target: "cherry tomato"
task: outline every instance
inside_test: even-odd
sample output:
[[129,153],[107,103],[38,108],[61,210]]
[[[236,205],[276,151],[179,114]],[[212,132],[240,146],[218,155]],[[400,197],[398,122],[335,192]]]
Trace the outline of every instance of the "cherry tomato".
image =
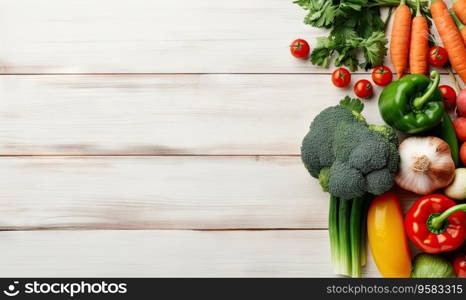
[[461,161],[465,167],[466,165],[466,142],[464,142],[461,147],[460,150],[460,154],[459,152]]
[[335,70],[332,75],[332,81],[335,86],[341,88],[348,86],[351,80],[351,75],[349,71],[347,69],[343,68],[339,68]]
[[450,110],[455,108],[456,104],[456,94],[455,90],[451,87],[447,85],[442,85],[438,87],[442,95],[443,101],[444,104],[446,109]]
[[372,73],[372,79],[374,83],[380,86],[385,86],[389,84],[392,81],[393,75],[392,71],[387,67],[383,65],[382,65],[375,67]]
[[460,255],[455,259],[453,264],[456,275],[460,278],[466,278],[466,255]]
[[290,48],[291,53],[294,57],[304,59],[308,57],[309,56],[310,48],[309,44],[304,40],[302,39],[298,39],[294,41],[291,43]]
[[354,92],[356,95],[357,96],[361,98],[369,98],[373,93],[373,87],[370,81],[364,79],[356,82],[356,83],[354,86]]
[[466,141],[466,117],[459,117],[453,123],[455,128],[456,134],[459,140],[464,141],[462,142]]
[[447,51],[442,47],[438,46],[434,46],[429,50],[429,54],[428,59],[430,64],[437,67],[443,67],[446,63],[448,60],[448,56]]

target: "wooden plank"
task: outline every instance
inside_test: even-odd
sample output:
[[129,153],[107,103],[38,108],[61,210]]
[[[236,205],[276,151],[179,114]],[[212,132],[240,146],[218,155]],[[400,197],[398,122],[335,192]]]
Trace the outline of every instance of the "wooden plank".
[[[337,90],[331,85],[329,76],[285,75],[159,75],[151,76],[0,76],[0,155],[83,155],[142,154],[146,155],[175,154],[298,154],[301,141],[313,117],[322,109],[334,104],[351,90]],[[381,122],[375,100],[368,102],[366,113],[369,120]]]
[[[216,232],[182,231],[44,231],[22,232],[0,232],[0,266],[0,276],[5,277],[227,277],[329,277],[334,276],[330,265],[327,230],[307,231],[220,231]],[[363,275],[373,277],[379,276],[371,259]]]
[[[0,35],[2,42],[0,49],[0,73],[233,73],[329,73],[326,69],[314,66],[307,60],[294,59],[288,49],[290,42],[297,38],[305,38],[313,49],[316,45],[316,37],[329,35],[326,30],[314,28],[303,23],[306,12],[290,0],[244,0],[240,1],[218,0],[159,0],[155,1],[139,0],[80,0],[0,0]],[[391,66],[390,60],[387,56],[385,63]],[[387,9],[382,9],[384,19]],[[386,34],[390,36],[391,25]]]
[[[2,157],[0,161],[0,188],[2,196],[0,200],[0,230],[71,229],[220,229],[253,228],[327,228],[328,194],[324,193],[316,180],[309,176],[298,157],[48,157]],[[396,191],[407,208],[414,196],[406,192]]]
[[252,1],[206,0],[159,0],[155,1],[139,0],[80,0],[0,0],[0,35],[3,44],[0,50],[0,72],[5,73],[229,73],[320,73],[329,71],[312,65],[309,61],[295,59],[289,54],[288,46],[295,38],[303,38],[309,41],[313,49],[316,44],[315,37],[328,35],[325,30],[313,28],[302,23],[306,12],[290,0],[256,0]]
[[56,228],[77,229],[220,229],[243,228],[326,228],[328,197],[321,189],[316,180],[312,179],[302,165],[299,157],[53,157],[47,158],[31,157],[2,157],[0,161],[0,172],[1,208],[0,229],[30,230]]
[[[351,89],[337,89],[331,84],[329,75],[210,75],[99,76],[0,76],[0,155],[175,155],[182,154],[219,155],[226,154],[245,155],[256,154],[279,155],[299,155],[301,142],[313,118],[326,107],[337,104],[344,96],[353,94]],[[376,87],[377,94],[370,100],[364,100],[366,107],[363,113],[370,123],[383,124],[376,104],[380,88]],[[368,77],[363,75],[355,75],[353,81]],[[448,83],[449,78],[443,75],[442,82]]]
[[0,35],[2,42],[0,53],[1,71],[8,73],[107,73],[112,72],[134,73],[149,72],[154,73],[181,72],[185,73],[228,72],[293,72],[322,72],[322,69],[313,67],[310,62],[295,59],[289,54],[288,46],[295,38],[304,38],[312,41],[323,32],[303,24],[305,11],[291,1],[275,0],[234,1],[222,0],[181,0],[177,1],[165,0],[150,1],[144,0],[83,0],[79,1],[65,0],[0,0]]

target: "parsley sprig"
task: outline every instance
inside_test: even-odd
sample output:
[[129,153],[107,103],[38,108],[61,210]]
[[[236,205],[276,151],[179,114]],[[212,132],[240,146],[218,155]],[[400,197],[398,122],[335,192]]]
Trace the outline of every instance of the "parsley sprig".
[[[385,34],[386,22],[380,16],[380,7],[391,7],[399,5],[399,0],[297,0],[293,2],[299,5],[308,12],[303,22],[314,27],[330,29],[330,34],[326,37],[321,37],[317,38],[317,45],[314,49],[311,55],[311,59],[312,63],[319,66],[328,67],[333,59],[335,66],[348,66],[353,72],[359,68],[369,69],[375,66],[383,63],[383,60],[387,53],[387,46],[388,41]],[[422,8],[426,16],[428,16],[428,6],[426,1],[422,1]],[[414,10],[416,5],[416,0],[408,0],[407,4]],[[359,61],[362,55],[363,61]]]

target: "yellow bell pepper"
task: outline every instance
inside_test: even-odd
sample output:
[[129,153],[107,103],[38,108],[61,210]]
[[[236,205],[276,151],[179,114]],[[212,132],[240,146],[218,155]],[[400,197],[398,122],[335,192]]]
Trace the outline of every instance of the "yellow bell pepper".
[[372,202],[369,208],[367,222],[368,237],[372,255],[379,271],[384,277],[393,277],[402,278],[409,277],[411,272],[411,257],[407,241],[407,236],[404,227],[403,217],[401,207],[399,201],[395,195],[391,193],[386,193],[376,197]]

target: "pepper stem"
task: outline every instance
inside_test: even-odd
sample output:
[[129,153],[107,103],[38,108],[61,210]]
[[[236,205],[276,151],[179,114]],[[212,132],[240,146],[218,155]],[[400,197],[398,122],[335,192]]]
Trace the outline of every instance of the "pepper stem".
[[431,221],[431,226],[435,229],[440,229],[447,218],[453,214],[460,211],[466,212],[466,204],[462,204],[460,205],[456,205],[448,209],[441,214],[432,218]]
[[430,76],[433,81],[433,82],[429,88],[425,93],[424,95],[415,99],[414,100],[413,104],[416,109],[421,109],[426,102],[428,102],[428,101],[437,88],[440,81],[440,76],[438,72],[433,70],[430,74]]

